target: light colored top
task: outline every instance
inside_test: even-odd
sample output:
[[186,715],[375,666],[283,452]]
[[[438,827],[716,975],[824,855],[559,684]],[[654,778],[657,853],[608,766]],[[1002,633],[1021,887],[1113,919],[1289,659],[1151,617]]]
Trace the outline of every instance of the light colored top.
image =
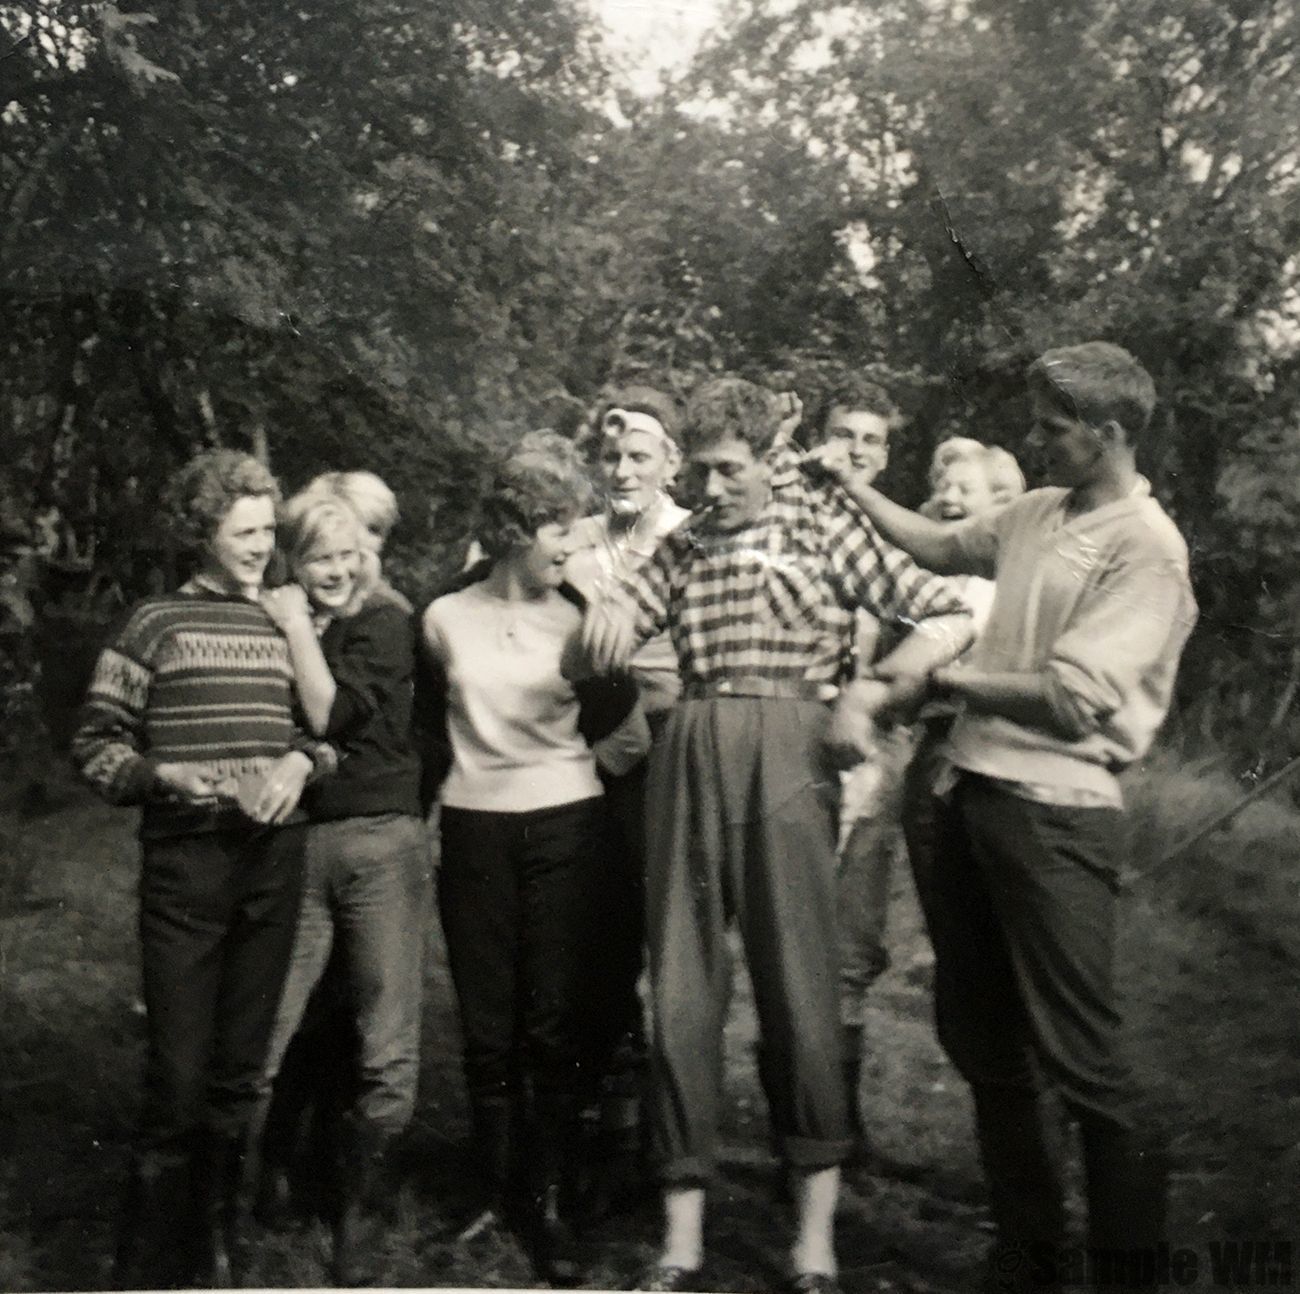
[[[650,560],[662,539],[685,521],[691,513],[676,504],[664,493],[627,530],[612,530],[608,514],[592,515],[577,522],[572,533],[576,549],[566,565],[566,579],[590,601],[609,595]],[[668,633],[661,633],[646,641],[632,657],[631,669],[638,686],[642,708],[648,715],[671,709],[680,691],[677,656]]]
[[434,600],[423,615],[422,630],[428,648],[446,669],[448,685],[448,727],[453,764],[442,789],[441,802],[448,807],[500,812],[523,812],[575,802],[602,794],[592,752],[578,730],[579,704],[572,686],[559,672],[563,645],[582,619],[577,608],[557,592],[529,602],[500,599],[479,583]]
[[1067,737],[995,716],[964,714],[953,727],[948,753],[957,767],[1014,783],[1019,794],[1054,803],[1123,803],[1115,774],[1147,752],[1168,710],[1180,654],[1198,615],[1189,582],[1187,548],[1175,525],[1141,481],[1130,496],[1074,517],[1065,512],[1068,491],[1058,488],[1035,489],[997,511],[964,522],[953,532],[966,566],[996,578],[996,590],[986,626],[972,650],[971,668],[987,672],[1046,673],[1051,707]]

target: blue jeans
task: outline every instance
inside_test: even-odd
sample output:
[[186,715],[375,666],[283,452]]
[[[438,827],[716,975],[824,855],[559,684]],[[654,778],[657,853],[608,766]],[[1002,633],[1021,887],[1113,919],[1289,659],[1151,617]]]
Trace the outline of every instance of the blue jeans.
[[314,823],[306,829],[303,895],[291,960],[272,1036],[264,1076],[264,1095],[268,1095],[285,1053],[337,943],[344,991],[356,1023],[359,1048],[358,1086],[352,1112],[360,1118],[396,1134],[406,1126],[413,1111],[418,1073],[425,897],[431,871],[431,855],[424,823],[414,816],[393,813]]

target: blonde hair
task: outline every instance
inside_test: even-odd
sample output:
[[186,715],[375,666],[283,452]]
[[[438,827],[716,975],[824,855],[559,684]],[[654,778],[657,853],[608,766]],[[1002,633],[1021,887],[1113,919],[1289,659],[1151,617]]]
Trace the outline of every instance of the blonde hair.
[[356,613],[367,600],[379,582],[379,561],[377,553],[366,542],[364,525],[356,510],[341,498],[309,487],[288,500],[281,510],[279,536],[283,552],[291,571],[296,575],[298,569],[322,542],[342,528],[351,533],[355,540],[359,558],[355,589],[351,598],[339,614],[342,618]]
[[936,490],[944,472],[955,463],[972,463],[982,468],[995,502],[1000,505],[1022,494],[1027,486],[1024,475],[1014,455],[1004,448],[987,445],[970,437],[950,437],[941,442],[934,451],[929,472],[929,483],[932,491]]
[[378,475],[366,470],[332,471],[318,475],[304,488],[303,494],[314,493],[341,499],[351,507],[361,521],[365,531],[361,538],[366,545],[382,548],[399,518],[399,508],[393,491]]

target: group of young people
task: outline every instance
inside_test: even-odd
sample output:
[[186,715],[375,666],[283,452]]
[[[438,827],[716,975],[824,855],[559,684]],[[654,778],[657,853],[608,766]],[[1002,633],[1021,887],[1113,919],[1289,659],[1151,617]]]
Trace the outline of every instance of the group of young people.
[[[1045,1289],[1068,1240],[1058,1099],[1081,1130],[1092,1246],[1118,1253],[1152,1248],[1163,1234],[1164,1153],[1133,1115],[1116,970],[1123,813],[1117,773],[1146,752],[1169,706],[1179,654],[1195,618],[1183,543],[1134,461],[1156,399],[1151,377],[1121,348],[1099,341],[1047,352],[1029,368],[1030,436],[1051,485],[1030,491],[1008,452],[954,437],[935,453],[928,504],[912,513],[874,490],[897,412],[879,387],[848,381],[802,427],[799,406],[736,376],[705,380],[684,404],[644,386],[622,389],[594,426],[604,498],[578,445],[553,433],[529,433],[497,465],[477,518],[478,557],[418,614],[383,580],[380,552],[397,515],[391,491],[368,472],[328,473],[283,504],[266,468],[229,450],[200,455],[175,482],[176,531],[198,562],[187,585],[134,607],[99,658],[73,751],[82,772],[111,802],[142,805],[141,943],[148,1031],[145,1100],[116,1275],[126,1286],[238,1283],[249,1244],[255,1168],[278,1070],[324,976],[353,1031],[334,1218],[334,1280],[357,1285],[373,1276],[383,1158],[414,1110],[431,819],[439,831],[437,902],[461,1019],[464,1075],[482,1181],[464,1235],[495,1224],[520,1230],[545,1280],[581,1280],[573,1228],[582,1110],[598,1108],[600,1152],[636,1171],[642,1140],[664,1193],[663,1245],[629,1289],[705,1289],[704,1198],[716,1166],[732,927],[743,945],[759,1026],[759,1073],[794,1207],[788,1286],[812,1294],[838,1289],[833,1229],[841,1166],[864,1137],[858,1106],[862,993],[882,967],[888,850],[846,810],[855,767],[900,784],[904,835],[934,953],[939,1039],[971,1088],[997,1239],[987,1288]],[[263,587],[277,541],[291,581]],[[880,735],[909,724],[921,734],[913,748]],[[648,1027],[639,985],[648,960]]]

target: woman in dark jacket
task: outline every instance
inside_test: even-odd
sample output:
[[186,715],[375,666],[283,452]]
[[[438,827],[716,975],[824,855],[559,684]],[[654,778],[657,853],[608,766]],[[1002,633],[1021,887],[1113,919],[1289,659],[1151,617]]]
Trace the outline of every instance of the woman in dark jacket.
[[339,1211],[335,1221],[334,1280],[352,1286],[373,1278],[375,1224],[371,1204],[386,1148],[411,1120],[418,1074],[424,898],[432,860],[419,802],[419,763],[412,732],[414,638],[409,614],[377,584],[378,565],[364,553],[359,518],[345,503],[310,490],[288,501],[281,523],[282,543],[296,582],[264,596],[264,606],[288,639],[301,706],[311,729],[336,747],[340,769],[303,800],[311,822],[306,834],[304,891],[295,943],[264,1075],[266,1092],[333,951],[355,1022],[358,1046],[355,1086],[342,1134]]

